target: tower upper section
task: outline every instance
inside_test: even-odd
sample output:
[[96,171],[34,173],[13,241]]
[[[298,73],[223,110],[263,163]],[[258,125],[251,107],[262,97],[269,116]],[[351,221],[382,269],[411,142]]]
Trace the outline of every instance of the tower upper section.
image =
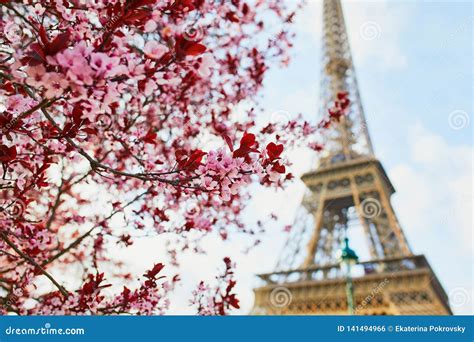
[[327,139],[324,154],[320,161],[321,166],[326,166],[363,157],[373,156],[373,150],[361,101],[346,28],[340,0],[324,0],[323,5],[322,69],[321,82],[320,106],[321,116],[325,116],[328,110],[340,92],[348,92],[351,103],[348,115],[341,119],[339,123],[333,126],[327,134]]

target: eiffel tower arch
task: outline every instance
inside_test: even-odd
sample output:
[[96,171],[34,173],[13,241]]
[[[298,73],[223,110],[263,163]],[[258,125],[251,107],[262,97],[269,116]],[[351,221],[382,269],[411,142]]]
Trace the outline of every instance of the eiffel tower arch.
[[[395,190],[379,160],[375,157],[360,97],[340,0],[323,0],[323,52],[320,102],[324,114],[340,92],[347,92],[351,101],[349,113],[328,133],[325,153],[320,159],[318,167],[301,177],[308,189],[290,236],[274,272],[259,275],[262,285],[255,289],[255,302],[251,313],[264,315],[281,314],[326,314],[330,315],[347,314],[349,310],[346,293],[346,276],[337,261],[337,253],[341,246],[341,242],[355,226],[359,227],[368,247],[368,259],[357,264],[352,271],[354,313],[361,315],[435,315],[452,314],[445,291],[424,256],[413,254],[391,204],[390,199]],[[306,248],[303,240],[307,235]]]

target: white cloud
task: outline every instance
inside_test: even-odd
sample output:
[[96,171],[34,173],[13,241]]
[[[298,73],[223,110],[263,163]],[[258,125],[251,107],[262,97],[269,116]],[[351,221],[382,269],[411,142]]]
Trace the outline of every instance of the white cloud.
[[389,173],[397,191],[393,199],[395,209],[415,253],[426,254],[442,283],[446,285],[445,292],[460,294],[456,289],[463,289],[463,293],[471,293],[462,305],[452,305],[456,313],[471,314],[473,309],[473,294],[472,270],[473,254],[472,250],[473,236],[472,228],[473,198],[472,186],[473,172],[472,165],[474,154],[473,146],[449,144],[444,138],[429,131],[420,124],[416,124],[411,130],[409,139],[411,148],[410,154],[406,156],[406,162],[393,167]]

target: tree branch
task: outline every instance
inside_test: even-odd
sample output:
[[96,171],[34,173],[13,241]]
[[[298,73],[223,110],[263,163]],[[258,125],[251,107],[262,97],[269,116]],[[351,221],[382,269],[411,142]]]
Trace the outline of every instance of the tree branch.
[[4,232],[0,232],[0,238],[9,246],[20,256],[26,261],[40,270],[58,289],[64,297],[65,297],[69,296],[69,292],[52,277],[44,268],[33,259],[29,256],[21,251],[7,236]]

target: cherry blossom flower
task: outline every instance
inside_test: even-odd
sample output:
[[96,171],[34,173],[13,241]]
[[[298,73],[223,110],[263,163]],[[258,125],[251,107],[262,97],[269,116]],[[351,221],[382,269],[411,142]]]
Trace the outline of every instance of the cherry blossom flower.
[[201,77],[209,77],[211,74],[211,68],[216,64],[215,60],[211,54],[207,53],[200,57],[200,62],[198,72],[199,73]]
[[144,28],[146,33],[147,32],[152,32],[156,30],[157,28],[157,23],[153,20],[148,20]]
[[[237,1],[186,1],[81,2],[81,6],[69,6],[60,2],[37,3],[13,2],[0,7],[0,27],[8,30],[0,54],[4,62],[0,76],[0,170],[0,239],[2,278],[0,300],[11,303],[8,307],[0,306],[0,313],[60,315],[164,314],[168,309],[171,292],[179,279],[181,252],[204,253],[203,237],[213,235],[226,240],[235,232],[245,233],[253,240],[259,228],[245,227],[241,215],[251,195],[249,185],[257,182],[266,187],[281,188],[292,179],[288,153],[295,144],[319,144],[315,136],[343,116],[349,102],[346,96],[341,96],[321,124],[312,125],[300,118],[279,124],[270,123],[262,129],[256,125],[257,108],[243,115],[234,115],[242,102],[258,108],[258,99],[267,70],[287,60],[292,25],[288,19],[298,7],[291,2],[257,1],[252,7]],[[234,265],[227,257],[217,284],[208,285],[206,278],[197,288],[193,302],[198,314],[225,315],[241,306],[235,293]],[[166,240],[167,256],[148,270],[137,273],[115,257],[115,251],[128,249],[140,236],[157,236]],[[186,35],[190,27],[199,27],[199,33]],[[69,275],[71,269],[79,270],[77,274]],[[278,40],[267,40],[278,35]]]
[[46,72],[46,70],[44,66],[40,64],[41,65],[35,66],[31,66],[26,69],[26,72],[28,76],[27,80],[26,78],[26,83],[31,86],[36,87],[40,87],[44,85],[44,81],[47,77]]
[[68,87],[69,83],[67,79],[64,79],[63,75],[56,73],[53,72],[45,74],[45,78],[43,83],[46,89],[44,96],[49,99],[61,96],[66,88]]
[[150,58],[157,59],[161,58],[167,51],[168,50],[166,46],[155,41],[150,41],[145,44],[145,45],[143,50],[147,56],[148,57]]

